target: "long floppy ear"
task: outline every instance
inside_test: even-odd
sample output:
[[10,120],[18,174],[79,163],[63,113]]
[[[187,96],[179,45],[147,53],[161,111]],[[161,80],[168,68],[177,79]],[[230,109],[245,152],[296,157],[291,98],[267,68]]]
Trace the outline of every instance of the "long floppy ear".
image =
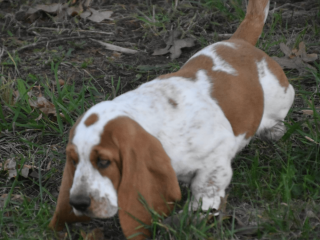
[[[49,224],[49,228],[59,231],[63,229],[66,223],[78,222],[89,221],[91,218],[84,216],[76,216],[73,212],[71,205],[69,204],[70,190],[72,186],[75,170],[74,165],[67,158],[64,170],[60,189],[57,204],[53,218]],[[71,143],[74,133],[75,128],[80,121],[82,117],[82,115],[77,121],[70,131],[69,136],[69,144]]]
[[[171,160],[165,152],[160,142],[154,137],[147,132],[137,123],[130,119],[130,130],[126,127],[122,128],[121,134],[116,137],[120,146],[120,156],[122,164],[122,177],[118,192],[119,217],[122,229],[126,237],[138,232],[141,232],[150,236],[150,234],[145,228],[135,229],[135,228],[142,225],[131,216],[133,216],[146,224],[151,225],[151,216],[139,200],[139,193],[143,196],[149,206],[158,212],[166,215],[172,211],[174,201],[180,200],[181,194],[177,178],[175,173],[171,165]],[[139,235],[133,239],[145,239],[144,235]],[[126,118],[117,118],[115,121],[122,120]]]

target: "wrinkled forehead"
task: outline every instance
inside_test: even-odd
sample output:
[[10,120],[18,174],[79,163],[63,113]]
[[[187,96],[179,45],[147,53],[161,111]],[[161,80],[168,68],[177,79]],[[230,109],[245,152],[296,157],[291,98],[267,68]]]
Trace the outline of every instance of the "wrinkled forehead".
[[100,143],[100,137],[102,129],[98,125],[98,123],[95,127],[94,125],[90,126],[86,126],[86,125],[83,120],[87,117],[85,116],[77,126],[76,125],[75,131],[74,138],[73,136],[72,142],[76,147],[79,157],[84,156],[88,157],[93,146],[94,146]]
[[98,145],[101,140],[101,136],[105,126],[108,122],[112,116],[107,117],[107,112],[111,105],[107,102],[103,102],[94,106],[86,112],[80,121],[77,125],[74,130],[74,135],[71,141],[72,144],[76,146],[76,150],[78,153],[80,159],[84,157],[84,158],[88,158],[90,154],[92,147]]

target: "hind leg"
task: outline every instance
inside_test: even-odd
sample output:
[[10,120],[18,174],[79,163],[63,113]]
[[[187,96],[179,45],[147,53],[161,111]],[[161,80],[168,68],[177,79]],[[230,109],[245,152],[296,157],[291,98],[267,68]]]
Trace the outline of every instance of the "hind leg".
[[286,88],[279,86],[276,78],[270,78],[266,80],[268,80],[269,85],[263,82],[262,81],[262,85],[264,90],[264,99],[265,103],[264,108],[264,113],[259,127],[257,131],[257,135],[261,137],[269,140],[273,140],[277,141],[283,136],[286,131],[286,128],[283,122],[294,100],[295,91],[291,85]]
[[266,128],[262,128],[258,133],[257,131],[257,135],[263,139],[267,140],[278,141],[283,136],[286,131],[286,128],[283,122],[278,122],[270,128],[264,127]]

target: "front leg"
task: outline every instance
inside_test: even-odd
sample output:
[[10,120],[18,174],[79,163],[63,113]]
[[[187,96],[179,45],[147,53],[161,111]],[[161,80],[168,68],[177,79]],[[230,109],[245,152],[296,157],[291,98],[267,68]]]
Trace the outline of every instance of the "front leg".
[[209,208],[217,210],[219,209],[221,198],[225,198],[225,190],[228,186],[230,182],[232,177],[231,158],[219,158],[214,167],[210,169],[205,168],[198,170],[196,174],[191,183],[191,189],[193,197],[193,200],[190,204],[189,208],[195,212],[198,208],[201,200],[202,202],[201,209],[206,212]]

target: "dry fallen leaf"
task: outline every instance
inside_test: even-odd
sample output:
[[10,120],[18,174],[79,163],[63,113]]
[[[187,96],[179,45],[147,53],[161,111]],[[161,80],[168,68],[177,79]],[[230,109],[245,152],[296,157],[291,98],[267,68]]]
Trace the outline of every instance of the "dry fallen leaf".
[[6,171],[8,171],[8,179],[15,178],[17,176],[16,163],[15,159],[14,158],[10,158],[5,161],[3,169]]
[[82,236],[84,240],[103,240],[104,238],[103,230],[100,228],[95,228],[95,229],[91,231],[91,232],[87,234],[82,230],[80,231],[81,235]]
[[305,115],[313,115],[314,114],[313,110],[301,110],[301,112]]
[[81,19],[82,18],[85,19],[89,17],[92,13],[90,11],[86,11],[80,14]]
[[66,3],[62,5],[62,7],[61,11],[58,12],[56,16],[55,16],[51,18],[55,21],[53,22],[61,22],[67,19],[68,13],[67,15],[68,4]]
[[83,12],[83,8],[81,4],[74,6],[72,6],[67,8],[67,12],[68,16],[74,16],[79,15]]
[[34,108],[39,109],[43,114],[48,115],[52,114],[52,115],[56,116],[56,110],[54,104],[53,104],[44,97],[43,98],[42,94],[40,90],[40,87],[37,87],[40,93],[36,100],[34,100],[31,98],[33,94],[31,93],[33,92],[28,92],[29,100],[28,98],[29,104],[32,108]]
[[[23,203],[24,199],[26,199],[29,203],[31,199],[27,197],[22,195],[12,194],[10,198],[10,201],[21,203]],[[4,194],[0,196],[0,209],[4,207],[4,203],[5,203],[8,197],[8,194]],[[5,214],[9,216],[13,213],[9,211],[5,213]]]
[[18,92],[17,90],[13,92],[15,97],[14,98],[13,103],[16,104],[20,97],[20,95],[19,90]]
[[184,39],[175,39],[179,37],[181,33],[178,31],[173,31],[170,35],[166,43],[166,47],[161,49],[156,49],[152,55],[162,55],[166,54],[170,52],[171,54],[171,59],[175,59],[179,57],[180,56],[182,52],[181,49],[185,47],[190,47],[194,46],[194,40],[190,38]]
[[181,49],[186,47],[190,47],[194,46],[194,39],[188,38],[186,39],[175,40],[172,47],[170,48],[171,58],[171,59],[175,59],[179,57],[180,56],[182,52]]
[[86,14],[83,13],[84,7],[88,8],[91,3],[91,0],[78,1],[80,2],[78,4],[74,1],[67,3],[62,4],[60,3],[56,3],[47,5],[43,4],[36,5],[35,7],[31,7],[25,12],[24,12],[22,17],[20,17],[21,20],[27,17],[29,21],[33,22],[41,16],[41,12],[44,12],[53,16],[50,17],[56,22],[60,22],[64,20],[69,16],[73,17],[79,15],[83,18],[87,18],[92,21],[99,22],[103,21],[104,19],[108,19],[112,20],[110,17],[113,12],[107,11],[102,11],[102,12],[92,9],[88,9]]
[[87,7],[86,8],[90,6],[92,1],[93,0],[85,0],[83,5],[85,6],[83,7]]
[[68,233],[63,231],[59,231],[61,232],[57,232],[57,239],[60,240],[64,240],[68,239]]
[[111,15],[114,13],[111,11],[101,11],[101,12],[96,10],[92,8],[88,8],[86,11],[81,14],[80,13],[80,17],[84,19],[88,19],[94,22],[96,22],[98,23],[104,20],[114,20],[111,17]]
[[65,83],[66,82],[62,79],[57,80],[59,81],[60,86],[63,86]]
[[58,3],[53,3],[55,4],[44,5],[46,4],[41,4],[37,5],[34,7],[30,7],[26,13],[28,15],[34,14],[35,13],[39,11],[43,11],[48,13],[55,14],[61,11],[62,7],[62,4]]
[[117,60],[120,59],[121,55],[121,53],[114,51],[112,54],[112,58],[113,60]]
[[296,69],[298,70],[300,75],[303,75],[306,71],[307,68],[313,70],[313,71],[317,71],[317,69],[307,63],[317,60],[318,56],[317,54],[307,54],[306,51],[306,47],[304,43],[305,42],[300,42],[299,46],[299,50],[295,49],[290,50],[288,46],[283,43],[280,44],[280,48],[281,50],[285,55],[286,56],[281,58],[275,57],[271,57],[284,69]]
[[[19,170],[20,166],[18,164],[18,167],[14,158],[9,158],[11,159],[7,159],[4,164],[2,169],[8,172],[8,179],[15,178],[17,175],[17,167]],[[30,168],[26,165],[24,165],[20,172],[20,175],[26,178],[28,177],[29,172]],[[2,167],[2,163],[0,166],[1,167]]]
[[42,119],[42,113],[35,119],[33,120],[38,121]]

